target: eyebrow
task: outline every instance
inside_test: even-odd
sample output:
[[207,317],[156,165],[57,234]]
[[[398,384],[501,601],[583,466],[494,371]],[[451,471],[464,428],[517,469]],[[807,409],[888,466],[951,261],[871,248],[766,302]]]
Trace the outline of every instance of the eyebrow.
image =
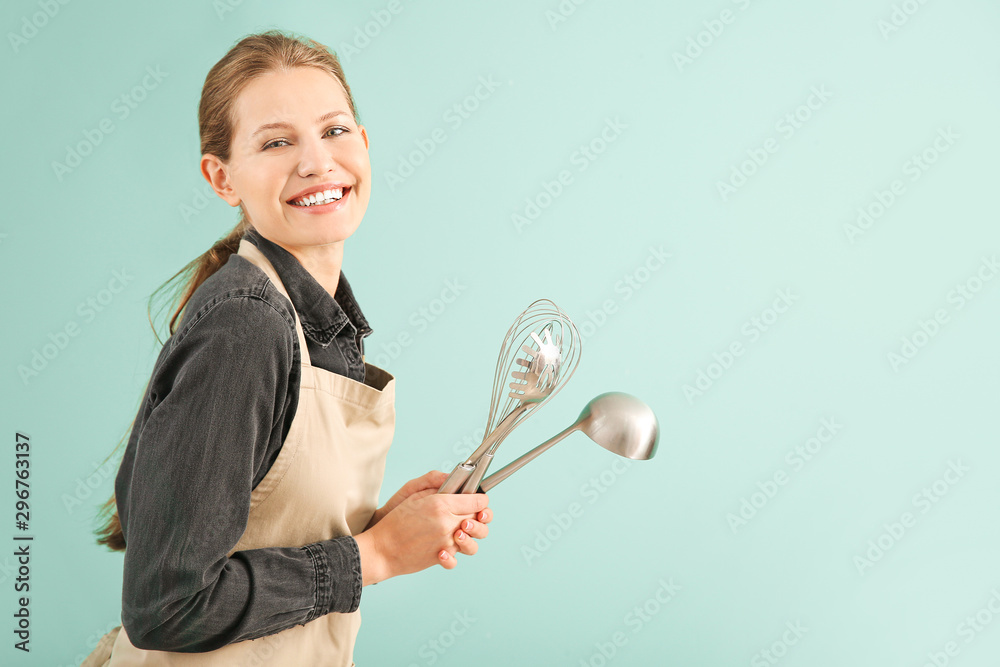
[[[262,132],[272,129],[287,128],[293,127],[289,124],[284,122],[274,122],[262,125],[250,135],[251,139]],[[326,114],[317,119],[316,124],[320,124],[326,121],[341,115],[349,115],[344,111],[334,111]]]

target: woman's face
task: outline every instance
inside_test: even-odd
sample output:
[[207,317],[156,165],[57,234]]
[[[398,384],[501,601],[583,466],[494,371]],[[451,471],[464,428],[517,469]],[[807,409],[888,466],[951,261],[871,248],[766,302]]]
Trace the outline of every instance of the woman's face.
[[[371,173],[366,130],[355,123],[343,88],[332,75],[313,67],[297,67],[287,71],[273,71],[259,76],[245,87],[235,103],[236,119],[230,161],[225,164],[210,156],[203,156],[201,167],[220,195],[232,206],[243,204],[251,224],[265,237],[300,255],[310,247],[343,242],[358,228],[369,202]],[[303,192],[314,192],[319,186],[324,190],[343,188],[340,201],[307,207],[289,203]]]

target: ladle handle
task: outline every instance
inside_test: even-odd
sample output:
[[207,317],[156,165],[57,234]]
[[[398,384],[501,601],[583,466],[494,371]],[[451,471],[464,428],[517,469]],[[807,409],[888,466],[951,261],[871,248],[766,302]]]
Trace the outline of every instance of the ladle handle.
[[480,488],[483,493],[487,493],[491,489],[528,463],[536,458],[542,453],[566,437],[574,431],[579,429],[579,424],[575,423],[540,445],[536,447],[488,477],[480,484]]

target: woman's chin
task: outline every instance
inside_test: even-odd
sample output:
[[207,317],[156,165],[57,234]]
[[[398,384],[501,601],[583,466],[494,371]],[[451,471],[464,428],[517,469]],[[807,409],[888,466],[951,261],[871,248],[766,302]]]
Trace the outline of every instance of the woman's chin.
[[322,229],[316,229],[310,230],[298,235],[298,245],[307,246],[316,246],[329,245],[343,242],[352,236],[357,229],[359,225],[349,225],[337,224],[339,225],[326,226]]
[[342,243],[351,237],[356,229],[354,228],[349,231],[327,234],[317,237],[312,244],[315,245],[330,245],[338,243]]

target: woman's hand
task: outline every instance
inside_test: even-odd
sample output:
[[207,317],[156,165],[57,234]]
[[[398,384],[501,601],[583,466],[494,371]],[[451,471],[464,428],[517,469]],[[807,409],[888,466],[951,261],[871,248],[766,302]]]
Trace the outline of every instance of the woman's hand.
[[448,474],[441,471],[433,470],[404,484],[383,506],[375,511],[365,530],[372,528],[376,524],[387,514],[407,498],[415,493],[429,489],[438,490],[447,478]]
[[455,555],[459,552],[473,556],[478,550],[476,539],[486,538],[493,513],[488,507],[488,497],[484,494],[437,494],[438,485],[410,494],[383,517],[375,526],[355,537],[361,553],[363,585],[422,570],[437,563],[450,570],[457,565]]

